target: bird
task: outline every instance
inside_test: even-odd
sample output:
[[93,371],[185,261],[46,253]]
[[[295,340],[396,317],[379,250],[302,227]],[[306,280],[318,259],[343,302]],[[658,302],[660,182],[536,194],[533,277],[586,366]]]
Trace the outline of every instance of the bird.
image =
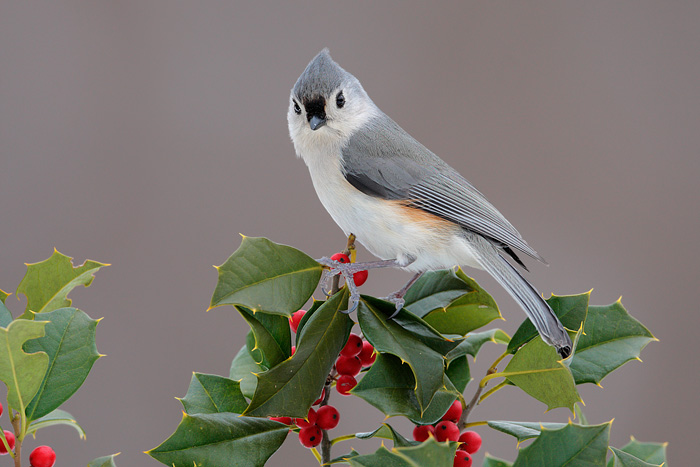
[[508,292],[524,311],[544,341],[565,358],[571,354],[572,342],[561,322],[541,295],[523,276],[515,266],[527,269],[517,254],[524,254],[546,264],[545,260],[529,245],[512,225],[476,188],[454,169],[410,135],[375,105],[357,78],[345,70],[333,60],[328,49],[324,48],[308,64],[291,89],[287,116],[289,133],[297,156],[302,159],[308,168],[313,186],[323,206],[346,235],[354,234],[357,241],[380,260],[358,263],[342,263],[326,257],[317,260],[333,274],[342,274],[350,293],[350,310],[357,306],[359,294],[352,280],[353,273],[366,268],[395,267],[415,273],[405,286],[388,297],[396,306],[396,315],[404,303],[403,297],[410,286],[426,271],[466,266],[486,271]]

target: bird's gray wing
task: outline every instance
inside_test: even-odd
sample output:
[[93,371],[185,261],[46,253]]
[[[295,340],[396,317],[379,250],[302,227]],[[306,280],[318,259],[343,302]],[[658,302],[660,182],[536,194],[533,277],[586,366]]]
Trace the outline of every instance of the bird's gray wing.
[[491,203],[462,176],[408,134],[386,115],[381,115],[354,133],[342,151],[344,175],[348,182],[367,195],[392,200],[405,200],[408,204],[458,224],[463,228],[482,235],[501,247],[521,264],[510,248],[514,248],[543,262],[543,258],[527,244],[519,233]]

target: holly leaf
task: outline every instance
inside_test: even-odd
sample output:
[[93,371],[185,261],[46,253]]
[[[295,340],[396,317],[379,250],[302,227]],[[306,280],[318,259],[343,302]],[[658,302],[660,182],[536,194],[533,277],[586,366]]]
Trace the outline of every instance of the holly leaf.
[[484,461],[483,462],[482,467],[512,467],[511,463],[504,460],[493,457],[486,453],[484,457]]
[[[461,339],[451,339],[447,338],[422,319],[405,309],[402,309],[392,320],[402,328],[410,332],[419,340],[435,351],[443,355],[448,353],[460,344]],[[364,301],[369,303],[388,317],[395,312],[395,304],[369,296],[363,296]]]
[[507,344],[510,340],[509,336],[503,331],[499,329],[491,329],[491,330],[480,332],[469,333],[457,347],[449,352],[446,356],[447,360],[452,360],[462,356],[469,355],[475,358],[482,346],[487,342],[491,342],[501,344]]
[[582,401],[576,389],[573,377],[567,366],[562,361],[554,348],[548,345],[538,336],[520,348],[512,358],[500,376],[504,376],[508,380],[536,399],[546,404],[549,410],[558,407],[567,407],[573,412],[575,403]]
[[[588,309],[590,295],[590,291],[586,293],[574,295],[565,295],[561,296],[553,295],[548,299],[545,300],[562,323],[565,328],[572,330],[577,330],[581,327],[581,323],[585,323]],[[523,345],[528,342],[539,334],[530,320],[526,319],[520,326],[509,342],[507,352],[514,353]]]
[[382,446],[373,454],[349,457],[347,459],[351,466],[364,467],[419,467],[423,466],[440,467],[452,467],[456,450],[457,443],[439,443],[432,437],[426,441],[416,446],[406,447],[396,447],[389,451],[386,447]]
[[84,430],[77,422],[71,414],[65,411],[57,409],[42,417],[31,422],[28,427],[27,434],[31,434],[33,435],[40,429],[57,425],[65,425],[73,427],[78,433],[81,439],[85,439],[86,435]]
[[599,425],[581,426],[570,423],[564,427],[556,430],[543,429],[540,435],[532,444],[520,450],[513,467],[538,467],[546,465],[555,466],[574,465],[582,467],[594,467],[605,465],[608,447],[611,422]]
[[468,361],[466,356],[463,356],[453,359],[447,362],[447,367],[445,371],[445,374],[456,388],[459,393],[463,393],[467,385],[471,380],[470,371]]
[[121,453],[119,453],[108,456],[105,456],[94,459],[89,463],[87,467],[116,467],[114,460],[115,457]]
[[153,458],[166,465],[173,467],[190,467],[194,465],[211,466],[250,467],[263,466],[269,458],[283,443],[290,428],[272,420],[239,416],[231,413],[197,414],[191,415],[184,413],[182,420],[173,434],[159,446],[147,452]]
[[361,433],[356,433],[355,437],[359,439],[370,439],[375,437],[392,440],[394,442],[394,446],[399,447],[412,446],[420,444],[420,442],[408,440],[395,430],[391,425],[384,423],[378,428],[371,432]]
[[245,410],[248,404],[243,395],[240,389],[240,383],[231,379],[216,375],[197,373],[193,374],[186,396],[179,401],[183,404],[185,412],[189,414],[230,412],[240,414]]
[[[371,297],[365,296],[359,305],[357,315],[360,326],[365,337],[374,347],[377,352],[393,354],[409,366],[413,374],[414,379],[415,397],[422,413],[426,409],[437,391],[444,386],[444,360],[441,354],[434,350],[420,339],[412,332],[405,329],[394,320],[388,320],[387,317],[392,313],[393,305]],[[388,304],[390,309],[385,308]]]
[[260,312],[256,313],[246,307],[240,306],[236,306],[236,308],[250,326],[254,337],[254,346],[250,351],[259,350],[262,357],[261,361],[256,362],[267,368],[271,368],[282,362],[291,356],[291,332],[288,318],[278,315],[274,315]]
[[46,322],[25,320],[15,320],[6,328],[0,328],[0,379],[6,384],[8,391],[8,404],[15,409],[23,412],[39,389],[49,364],[49,356],[44,352],[27,353],[23,350],[23,346],[28,340],[43,337]]
[[240,389],[243,395],[249,399],[253,397],[257,384],[257,379],[256,374],[263,371],[261,367],[255,362],[246,345],[244,345],[233,359],[231,364],[229,378],[240,383]]
[[[667,443],[638,442],[633,436],[630,442],[619,450],[626,453],[627,453],[641,460],[649,463],[652,465],[666,465],[666,455]],[[612,457],[608,463],[609,467],[614,466],[614,461]]]
[[448,378],[444,378],[440,387],[424,411],[420,406],[416,396],[416,382],[413,372],[407,363],[402,363],[400,359],[390,354],[378,353],[375,361],[368,371],[351,393],[361,398],[381,411],[388,417],[402,415],[408,418],[415,424],[431,424],[437,422],[444,414],[459,394]]
[[609,447],[613,454],[613,457],[611,458],[612,464],[608,463],[609,466],[618,467],[660,467],[662,464],[652,464],[644,461],[635,456],[613,447]]
[[407,308],[443,334],[455,334],[464,335],[487,324],[494,319],[501,318],[501,314],[493,298],[459,268],[425,273],[407,292],[405,299]]
[[254,312],[263,311],[289,317],[307,301],[314,291],[321,277],[322,267],[312,258],[295,248],[275,243],[265,238],[243,237],[241,245],[221,266],[217,266],[218,281],[211,300],[210,309],[222,305],[243,305]]
[[61,308],[56,310],[36,315],[35,321],[46,323],[44,336],[27,342],[24,347],[28,352],[43,352],[48,355],[49,367],[34,398],[26,409],[27,418],[31,421],[42,417],[52,412],[72,396],[84,382],[94,363],[100,356],[95,343],[95,336],[98,320],[94,320],[81,310],[74,308]]
[[556,430],[564,427],[568,425],[564,423],[521,422],[505,421],[488,421],[488,426],[492,428],[515,437],[519,443],[525,440],[538,437],[541,433],[541,429]]
[[13,318],[11,312],[7,309],[5,305],[5,301],[9,294],[0,289],[0,326],[5,328],[12,322]]
[[579,340],[574,357],[571,361],[570,369],[577,384],[588,383],[599,384],[604,377],[630,360],[639,359],[642,349],[650,342],[656,340],[649,330],[627,312],[619,300],[609,306],[589,306],[584,332]]
[[340,351],[346,342],[353,324],[349,316],[341,311],[347,309],[348,294],[345,287],[317,309],[303,328],[299,337],[299,344],[293,356],[268,371],[257,375],[258,381],[254,395],[244,415],[265,417],[272,416],[287,416],[301,418],[306,417],[309,408],[321,393],[327,377]]
[[54,249],[52,256],[44,261],[27,265],[27,272],[17,288],[17,294],[23,294],[28,298],[25,312],[20,318],[33,319],[33,315],[28,312],[43,313],[70,306],[72,301],[66,297],[74,288],[80,285],[87,287],[91,284],[94,278],[94,273],[101,268],[110,265],[89,260],[79,267],[73,267],[72,258],[64,255]]
[[303,328],[308,321],[314,313],[318,308],[326,302],[323,300],[317,300],[314,298],[312,298],[312,304],[302,318],[297,326],[295,346],[299,344],[299,338],[302,333]]

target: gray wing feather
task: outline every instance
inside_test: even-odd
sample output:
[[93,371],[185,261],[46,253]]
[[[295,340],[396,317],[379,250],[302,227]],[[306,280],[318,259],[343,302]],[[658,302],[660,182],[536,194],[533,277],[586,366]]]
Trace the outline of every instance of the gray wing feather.
[[394,200],[404,200],[418,208],[456,223],[466,229],[486,237],[498,244],[511,247],[543,262],[543,258],[527,244],[519,233],[491,203],[465,179],[451,167],[409,135],[386,115],[382,114],[353,135],[342,151],[345,178],[356,188],[371,196]]

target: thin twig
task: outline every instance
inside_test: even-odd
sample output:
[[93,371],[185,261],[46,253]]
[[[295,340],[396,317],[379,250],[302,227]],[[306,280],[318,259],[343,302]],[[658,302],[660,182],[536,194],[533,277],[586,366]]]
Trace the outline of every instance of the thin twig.
[[15,467],[21,467],[21,448],[22,444],[21,429],[21,425],[22,421],[19,413],[17,413],[15,417],[12,418],[12,423],[16,437],[15,442],[14,457],[14,461]]
[[[322,465],[326,465],[330,463],[331,459],[331,450],[332,444],[327,430],[322,430],[321,453],[321,459]],[[335,369],[333,368],[327,378],[325,386],[325,393],[321,406],[327,405],[330,397],[331,385],[335,377]],[[346,248],[343,253],[349,256],[355,248],[354,244],[355,238],[355,234],[350,234],[347,241]],[[335,295],[339,290],[339,286],[340,274],[333,277],[331,291],[331,296]]]
[[[467,424],[467,420],[469,415],[476,405],[478,405],[480,396],[485,387],[479,384],[475,393],[470,402],[466,406],[463,411],[457,426],[461,432],[465,428]],[[497,370],[496,366],[494,365],[487,370],[487,376],[496,372]]]

